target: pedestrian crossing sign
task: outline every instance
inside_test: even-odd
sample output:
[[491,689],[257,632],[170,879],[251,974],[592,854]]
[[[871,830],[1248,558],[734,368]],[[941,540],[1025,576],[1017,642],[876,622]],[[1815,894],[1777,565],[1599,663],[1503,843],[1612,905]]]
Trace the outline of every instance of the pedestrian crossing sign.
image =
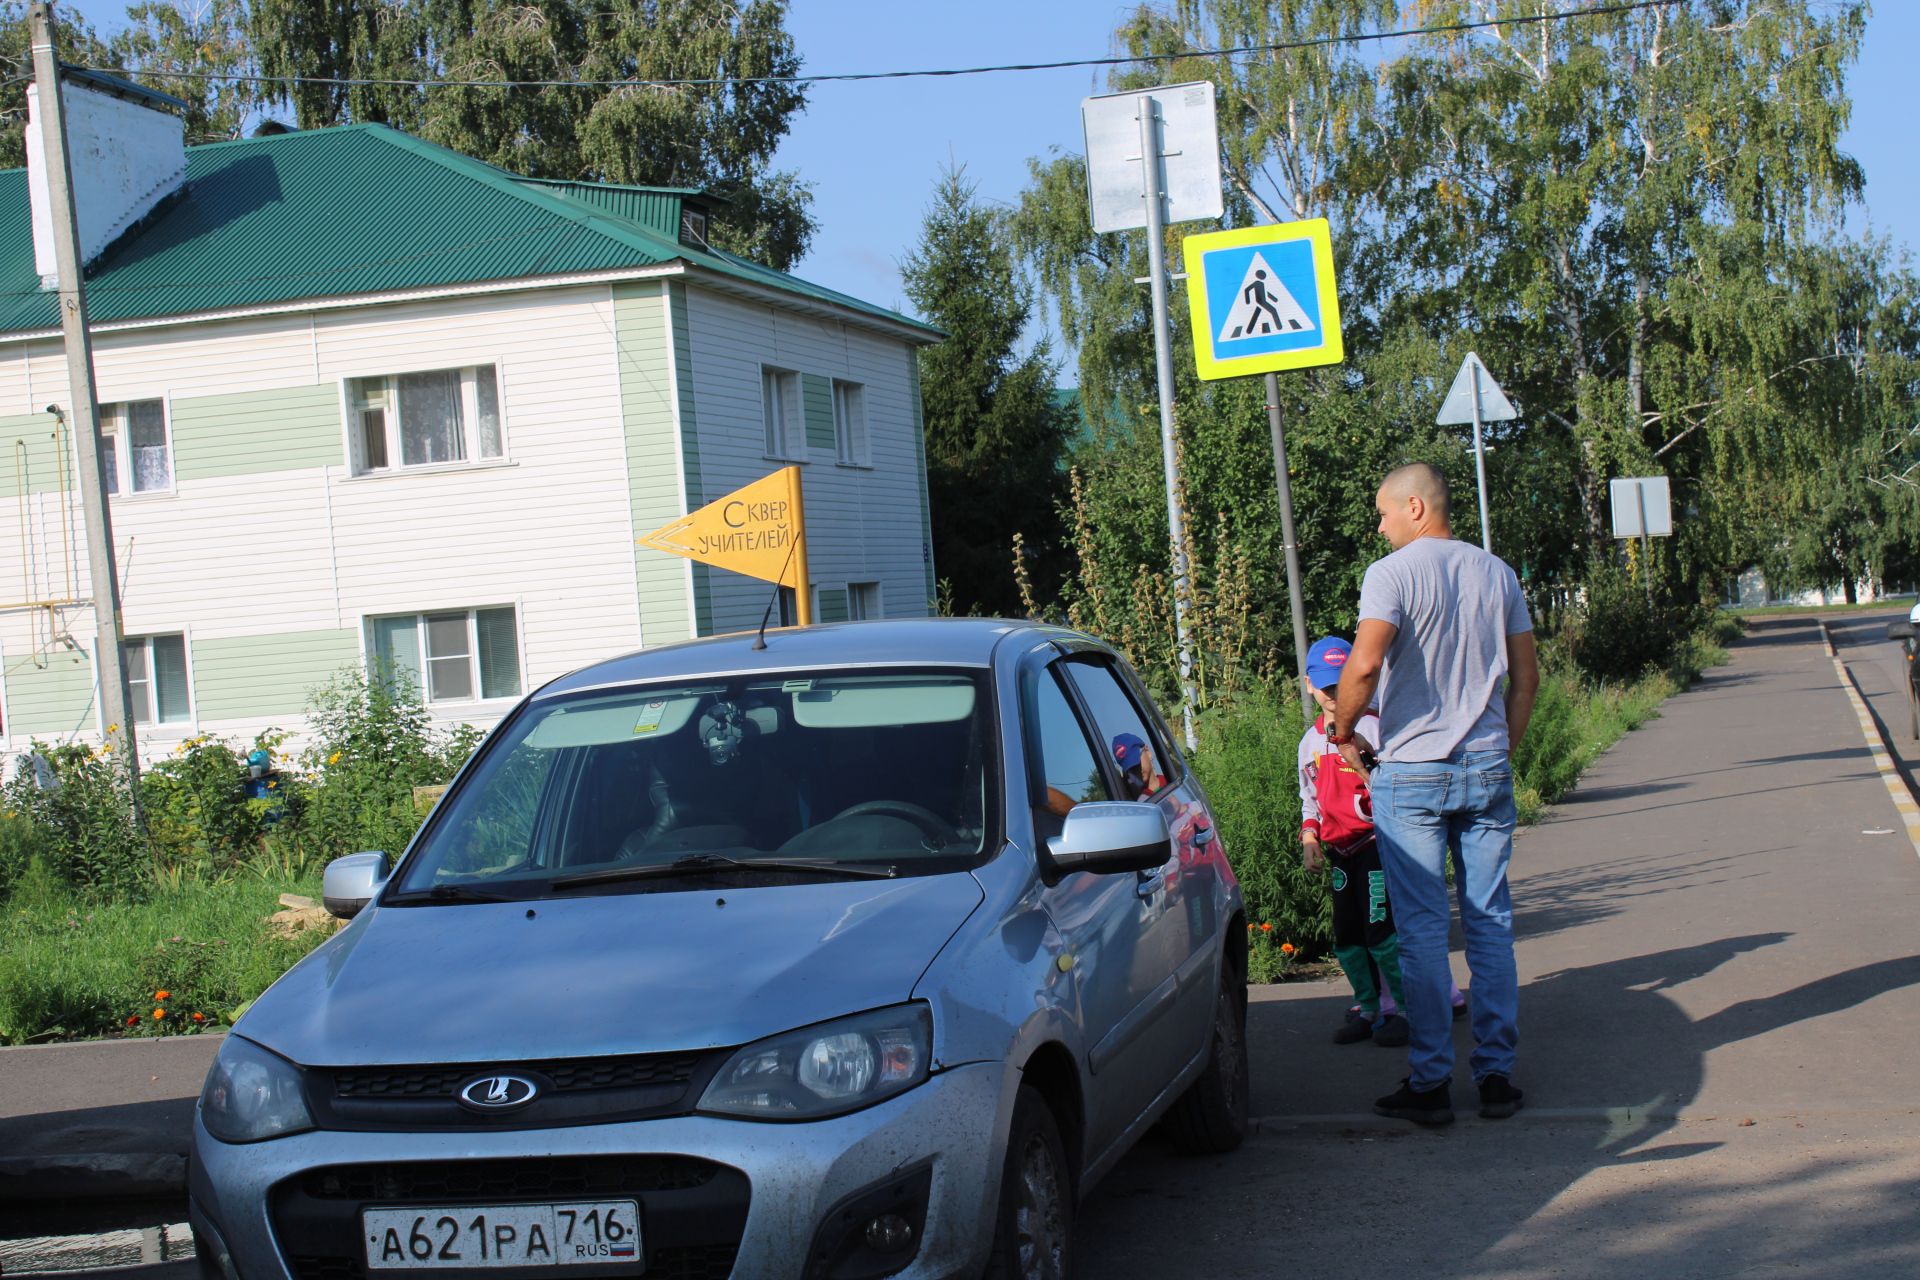
[[1198,376],[1206,380],[1341,363],[1344,358],[1329,225],[1323,218],[1188,236],[1183,245]]

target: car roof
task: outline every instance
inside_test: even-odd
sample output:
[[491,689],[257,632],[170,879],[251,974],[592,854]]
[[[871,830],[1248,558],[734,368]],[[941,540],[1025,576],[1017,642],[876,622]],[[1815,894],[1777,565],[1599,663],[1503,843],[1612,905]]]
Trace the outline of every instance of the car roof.
[[1091,638],[1065,628],[1016,619],[978,618],[943,618],[853,622],[766,630],[764,648],[756,648],[757,632],[742,632],[640,650],[574,670],[536,691],[536,700],[589,689],[677,678],[698,678],[829,667],[870,666],[991,666],[996,648],[1010,637],[1029,635],[1035,643],[1048,638],[1085,643]]

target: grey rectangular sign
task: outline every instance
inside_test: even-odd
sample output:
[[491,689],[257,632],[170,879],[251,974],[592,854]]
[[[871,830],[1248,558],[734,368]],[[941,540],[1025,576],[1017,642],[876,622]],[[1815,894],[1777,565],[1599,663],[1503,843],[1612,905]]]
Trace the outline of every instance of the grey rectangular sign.
[[[1613,538],[1670,537],[1673,531],[1669,482],[1667,476],[1640,478],[1621,478],[1610,481],[1610,498]],[[1646,525],[1642,531],[1642,510]]]
[[1082,103],[1092,228],[1100,234],[1148,226],[1142,158],[1140,111],[1155,109],[1167,223],[1219,218],[1223,211],[1214,85],[1206,80],[1085,98]]

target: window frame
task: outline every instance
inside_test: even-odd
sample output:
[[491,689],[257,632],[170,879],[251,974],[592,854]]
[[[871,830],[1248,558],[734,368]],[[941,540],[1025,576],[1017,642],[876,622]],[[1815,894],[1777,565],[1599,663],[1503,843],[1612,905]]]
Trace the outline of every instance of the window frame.
[[[387,365],[374,372],[346,372],[339,377],[340,395],[347,479],[360,480],[491,468],[513,464],[507,405],[506,361],[497,354],[484,354],[453,364],[440,362]],[[410,464],[403,461],[405,445],[398,402],[398,380],[406,376],[452,372],[460,377],[461,445],[467,456],[456,460]],[[478,370],[493,369],[495,410],[500,451],[491,457],[481,455]],[[378,468],[368,466],[362,415],[377,406],[385,416],[382,432],[386,463]],[[362,383],[382,382],[377,405],[361,392]]]
[[[1154,803],[1186,782],[1187,768],[1183,758],[1171,750],[1166,727],[1156,710],[1143,709],[1143,690],[1123,659],[1096,651],[1082,651],[1063,656],[1056,664],[1069,691],[1087,726],[1094,730],[1096,744],[1105,744],[1105,733],[1090,701],[1066,671],[1067,666],[1078,665],[1105,669],[1115,681],[1121,693],[1145,730],[1148,742],[1161,766],[1163,788],[1137,799]],[[1109,750],[1098,752],[1116,796],[1125,794],[1125,781]]]
[[[170,394],[164,392],[158,395],[136,396],[102,403],[98,405],[97,428],[104,447],[110,440],[113,453],[107,481],[112,487],[106,492],[109,498],[116,501],[127,499],[150,500],[174,496],[177,492],[177,461],[171,423]],[[136,490],[130,415],[126,412],[132,405],[154,403],[160,407],[163,442],[167,463],[167,484],[163,487]]]
[[[865,394],[867,384],[843,378],[831,378],[830,394],[833,414],[837,465],[856,469],[872,469],[870,418],[867,410]],[[846,392],[854,393],[857,411],[843,409]]]
[[[882,619],[886,617],[883,587],[881,580],[847,582],[849,621],[858,621]],[[874,610],[869,613],[855,613],[855,591],[871,588]]]
[[[198,730],[198,708],[193,676],[193,647],[190,627],[169,627],[145,629],[122,637],[123,659],[126,648],[138,644],[145,649],[148,695],[155,716],[147,721],[135,720],[132,729],[141,736],[166,738],[191,736]],[[180,719],[165,721],[158,719],[157,684],[155,680],[152,640],[176,636],[181,639],[186,716]],[[132,714],[132,681],[128,678],[129,710]],[[105,733],[104,704],[100,709],[101,729]],[[98,686],[99,668],[97,660],[94,664]]]
[[[419,648],[418,692],[426,709],[510,706],[525,697],[529,684],[525,652],[524,607],[519,598],[478,605],[450,605],[443,607],[419,607],[408,610],[370,610],[360,615],[361,670],[370,676],[374,674],[373,662],[379,659],[373,644],[372,625],[377,621],[408,619],[412,623]],[[473,693],[471,697],[437,699],[431,695],[431,657],[428,647],[427,623],[430,618],[457,613],[465,613],[468,668]],[[515,659],[514,670],[518,691],[509,695],[485,696],[477,615],[481,612],[508,608],[513,614]]]
[[[785,366],[763,361],[758,364],[763,439],[763,456],[765,460],[804,465],[808,460],[804,385],[800,371]],[[790,399],[784,392],[777,397],[780,408],[780,439],[775,441],[773,410],[775,401],[769,398],[769,381],[782,378],[781,387],[791,386],[792,392]],[[787,411],[789,406],[794,411],[790,422]]]

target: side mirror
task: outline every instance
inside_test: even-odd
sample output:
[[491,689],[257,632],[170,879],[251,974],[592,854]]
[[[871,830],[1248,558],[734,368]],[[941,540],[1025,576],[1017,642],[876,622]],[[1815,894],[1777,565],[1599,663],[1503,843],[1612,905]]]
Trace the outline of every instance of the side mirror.
[[1080,803],[1067,813],[1061,834],[1047,840],[1048,855],[1055,874],[1061,876],[1075,872],[1102,874],[1152,870],[1164,864],[1172,855],[1172,843],[1164,817],[1157,806],[1148,802],[1110,802]]
[[323,905],[330,914],[342,919],[350,919],[363,909],[387,880],[390,870],[388,855],[380,850],[342,856],[329,863],[323,872]]
[[1910,620],[1898,620],[1888,625],[1887,638],[1894,640],[1906,640],[1915,636],[1914,625]]

